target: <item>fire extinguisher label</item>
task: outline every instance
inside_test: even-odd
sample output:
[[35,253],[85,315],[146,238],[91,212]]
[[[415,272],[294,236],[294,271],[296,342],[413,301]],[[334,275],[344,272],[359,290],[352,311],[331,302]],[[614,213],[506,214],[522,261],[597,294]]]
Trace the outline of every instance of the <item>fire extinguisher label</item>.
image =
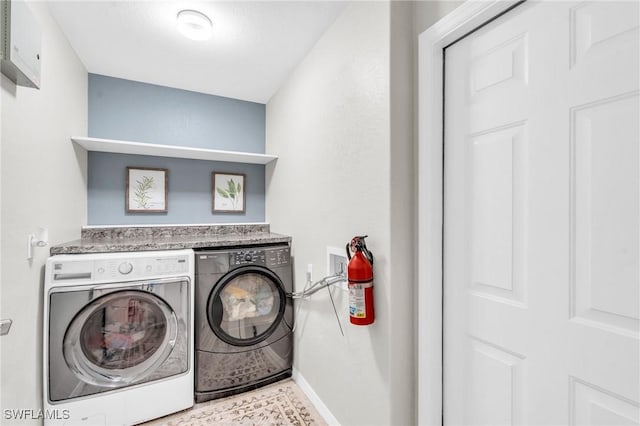
[[362,318],[366,317],[366,313],[364,292],[364,288],[356,288],[356,286],[349,286],[349,306],[350,316],[358,318]]
[[357,284],[349,283],[349,308],[350,316],[357,318],[366,318],[367,312],[366,313],[365,292],[365,288],[372,287],[372,282],[367,283]]

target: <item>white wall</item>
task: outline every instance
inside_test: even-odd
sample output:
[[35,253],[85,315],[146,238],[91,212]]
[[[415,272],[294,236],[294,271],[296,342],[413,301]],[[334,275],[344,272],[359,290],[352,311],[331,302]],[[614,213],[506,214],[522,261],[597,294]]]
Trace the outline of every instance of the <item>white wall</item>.
[[[0,189],[2,210],[1,225],[1,286],[0,317],[14,319],[10,335],[1,337],[2,341],[0,366],[2,395],[0,403],[2,409],[38,409],[42,407],[42,340],[43,270],[49,247],[36,249],[32,263],[26,260],[27,235],[34,232],[38,225],[49,229],[50,245],[79,238],[80,227],[86,223],[86,153],[76,151],[68,138],[72,135],[82,135],[87,133],[87,72],[50,16],[45,2],[31,2],[30,6],[43,29],[41,90],[37,90],[16,86],[2,75],[1,84],[1,185]],[[0,423],[19,423],[3,417]],[[36,421],[18,424],[40,423]]]
[[[346,336],[341,336],[326,291],[303,303],[296,331],[295,366],[339,421],[344,425],[408,424],[414,421],[413,382],[412,308],[413,280],[411,251],[412,189],[411,34],[401,29],[392,37],[391,25],[411,29],[411,5],[392,6],[387,2],[355,2],[350,4],[267,105],[267,152],[279,155],[278,163],[267,168],[266,216],[274,231],[292,235],[296,287],[303,287],[307,264],[312,263],[316,280],[326,273],[326,246],[342,247],[355,235],[369,234],[367,245],[374,253],[376,323],[368,327],[351,326],[348,321],[347,294],[337,289],[333,291]],[[391,44],[410,43],[397,55],[391,55]],[[401,86],[405,90],[392,100],[391,90]],[[398,113],[391,114],[391,105],[399,108]],[[393,64],[392,57],[401,61],[400,65]],[[399,114],[408,115],[408,124]]]

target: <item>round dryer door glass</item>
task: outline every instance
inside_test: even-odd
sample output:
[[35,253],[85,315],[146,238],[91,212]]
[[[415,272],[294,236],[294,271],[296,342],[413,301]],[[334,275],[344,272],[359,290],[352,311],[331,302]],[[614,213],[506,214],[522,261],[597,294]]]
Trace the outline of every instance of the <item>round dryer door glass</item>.
[[282,320],[286,303],[285,295],[281,281],[274,273],[267,269],[257,266],[247,266],[235,270],[224,276],[216,286],[210,296],[208,307],[209,323],[215,334],[222,340],[232,345],[243,346],[256,344],[270,336]]
[[64,340],[64,354],[67,364],[85,382],[101,386],[113,387],[134,382],[153,372],[156,367],[167,359],[175,343],[178,329],[176,316],[164,300],[144,291],[128,290],[110,293],[93,301],[77,314],[67,330]]

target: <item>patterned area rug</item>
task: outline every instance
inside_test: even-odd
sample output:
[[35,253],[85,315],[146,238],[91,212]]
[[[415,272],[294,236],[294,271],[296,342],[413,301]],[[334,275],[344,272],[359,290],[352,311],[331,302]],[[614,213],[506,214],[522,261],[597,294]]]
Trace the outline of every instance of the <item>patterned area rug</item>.
[[304,394],[292,380],[288,379],[253,391],[221,399],[198,404],[191,409],[145,423],[141,426],[184,426],[253,425],[302,426],[309,425],[326,426],[327,424]]

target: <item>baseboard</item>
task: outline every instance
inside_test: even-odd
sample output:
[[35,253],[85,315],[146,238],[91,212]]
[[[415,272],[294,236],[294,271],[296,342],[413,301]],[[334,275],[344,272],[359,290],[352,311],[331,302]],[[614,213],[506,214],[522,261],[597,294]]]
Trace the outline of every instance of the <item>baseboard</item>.
[[310,385],[304,378],[299,371],[293,368],[292,377],[293,380],[305,394],[313,404],[319,413],[330,426],[340,426],[340,424],[328,408],[322,401]]

